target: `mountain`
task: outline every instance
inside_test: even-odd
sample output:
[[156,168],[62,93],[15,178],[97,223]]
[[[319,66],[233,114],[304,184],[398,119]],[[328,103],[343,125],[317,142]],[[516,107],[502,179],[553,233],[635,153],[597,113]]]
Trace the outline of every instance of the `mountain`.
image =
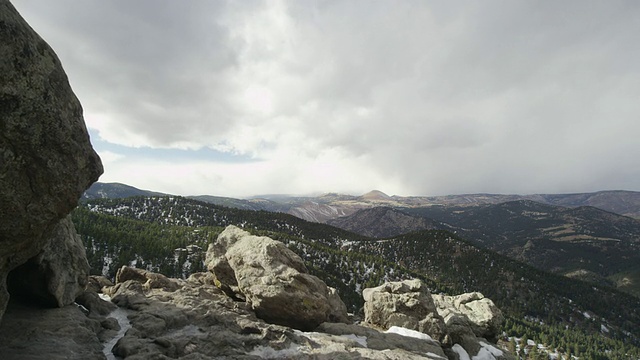
[[188,198],[213,204],[223,206],[246,210],[256,210],[279,211],[276,209],[282,208],[282,206],[275,202],[265,199],[251,199],[249,200],[207,195],[200,195],[196,196],[188,196]]
[[359,197],[363,200],[374,201],[386,201],[391,200],[391,197],[384,193],[378,190],[373,190]]
[[543,204],[527,200],[520,200],[506,203],[475,206],[434,206],[421,208],[405,209],[408,214],[423,216],[447,224],[451,230],[477,244],[544,270],[602,283],[617,284],[622,288],[640,296],[640,283],[636,282],[640,260],[640,221],[592,207],[567,208]]
[[562,206],[569,207],[590,206],[611,212],[635,218],[640,220],[640,192],[628,191],[599,191],[601,192],[589,193],[566,194],[554,195],[541,195],[545,203]]
[[434,220],[419,216],[414,216],[402,211],[389,207],[377,207],[373,208],[360,210],[350,215],[328,220],[327,224],[373,238],[386,238],[417,231],[429,229],[446,229],[446,225]]
[[182,197],[140,197],[125,199],[92,199],[73,212],[73,219],[86,247],[93,273],[111,275],[121,265],[134,265],[154,271],[161,269],[165,275],[183,277],[204,266],[201,259],[207,246],[226,225],[233,224],[259,235],[264,234],[281,241],[303,258],[310,272],[326,281],[328,285],[336,287],[350,310],[357,312],[362,305],[362,288],[380,285],[383,281],[420,278],[427,282],[433,293],[455,293],[477,291],[494,300],[508,318],[504,330],[508,336],[525,337],[563,351],[571,347],[570,351],[609,357],[628,358],[629,352],[640,351],[640,300],[607,286],[598,286],[545,272],[489,250],[482,249],[448,231],[430,230],[379,240],[375,240],[323,224],[308,222],[287,214],[226,208]]
[[351,215],[329,220],[328,224],[372,238],[388,238],[426,229],[444,229],[452,231],[481,247],[490,249],[543,270],[561,274],[573,278],[602,285],[613,286],[640,297],[640,221],[592,207],[569,208],[538,203],[528,200],[520,200],[505,203],[470,206],[432,206],[420,208],[407,208],[400,210],[387,207],[380,207],[360,210]]
[[168,194],[139,189],[131,186],[119,183],[108,183],[94,182],[84,193],[81,199],[81,201],[92,199],[107,198],[123,198],[135,196],[163,196]]

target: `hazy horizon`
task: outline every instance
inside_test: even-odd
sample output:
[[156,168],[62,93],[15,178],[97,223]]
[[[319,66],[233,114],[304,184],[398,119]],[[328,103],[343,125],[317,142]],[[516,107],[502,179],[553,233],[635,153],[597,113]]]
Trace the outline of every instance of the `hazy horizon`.
[[357,197],[362,196],[374,191],[379,191],[390,197],[396,196],[403,197],[433,197],[486,195],[517,196],[552,195],[567,195],[589,193],[612,192],[637,192],[639,191],[620,189],[605,189],[587,192],[550,193],[475,193],[427,194],[408,194],[406,195],[392,194],[379,189],[373,189],[360,193],[344,193],[329,191],[317,191],[306,193],[272,193],[256,194],[245,196],[231,196],[212,193],[176,193],[164,192],[156,189],[142,188],[120,182],[104,182],[99,180],[97,183],[110,184],[118,184],[127,186],[131,186],[139,190],[161,193],[168,195],[185,196],[206,196],[223,197],[239,199],[253,199],[279,197],[318,197],[331,194],[352,196]]

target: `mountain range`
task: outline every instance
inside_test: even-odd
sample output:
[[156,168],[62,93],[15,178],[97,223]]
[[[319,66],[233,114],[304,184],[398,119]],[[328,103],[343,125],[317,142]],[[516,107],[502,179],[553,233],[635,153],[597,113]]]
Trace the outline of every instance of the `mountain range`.
[[[618,291],[607,284],[597,285],[539,270],[522,262],[480,247],[459,235],[447,230],[424,230],[382,239],[366,237],[325,224],[310,222],[285,213],[235,209],[177,196],[138,196],[128,198],[87,200],[73,212],[73,220],[85,245],[93,273],[112,277],[116,269],[124,265],[131,265],[177,277],[184,277],[203,268],[203,255],[207,245],[228,225],[233,224],[258,235],[265,235],[283,242],[304,259],[309,271],[337,289],[350,310],[357,314],[362,305],[362,289],[378,285],[384,281],[419,278],[427,283],[432,292],[454,294],[479,291],[496,302],[508,318],[504,327],[505,336],[531,339],[558,353],[584,354],[587,358],[625,358],[630,351],[637,352],[640,344],[640,299]],[[385,208],[376,210],[383,214],[400,210]]]
[[[324,223],[371,238],[389,238],[417,231],[435,229],[450,231],[478,246],[489,249],[542,270],[602,285],[612,286],[640,297],[640,220],[633,217],[640,213],[640,193],[628,191],[606,191],[578,194],[503,195],[487,194],[456,195],[433,197],[411,197],[389,196],[380,191],[375,190],[360,196],[346,195],[331,193],[313,197],[274,195],[242,199],[205,195],[188,197],[203,202],[239,209],[287,213],[308,221]],[[84,200],[100,198],[122,198],[132,196],[160,196],[164,194],[142,190],[122,184],[95,183],[85,194]]]
[[[395,208],[416,208],[432,206],[467,206],[505,203],[511,201],[528,200],[544,204],[567,207],[592,206],[607,211],[634,218],[640,219],[640,192],[619,190],[569,194],[504,195],[500,194],[472,194],[437,196],[389,196],[378,190],[374,190],[360,196],[329,193],[317,196],[264,195],[241,199],[208,195],[193,195],[187,197],[206,202],[240,209],[285,212],[309,221],[326,222],[335,218],[352,214],[361,209],[383,206]],[[84,199],[108,198],[120,198],[132,196],[148,196],[169,195],[151,191],[138,189],[134,187],[118,183],[104,183],[96,182],[85,192]]]

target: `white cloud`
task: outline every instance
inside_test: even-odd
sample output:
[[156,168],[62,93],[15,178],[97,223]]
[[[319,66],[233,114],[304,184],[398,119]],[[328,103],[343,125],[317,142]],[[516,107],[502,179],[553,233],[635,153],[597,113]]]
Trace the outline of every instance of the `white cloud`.
[[399,194],[439,194],[469,192],[536,192],[583,191],[619,188],[640,190],[640,170],[637,166],[640,102],[640,52],[634,36],[640,32],[640,5],[631,2],[485,3],[332,1],[320,2],[274,1],[226,2],[193,1],[186,5],[169,2],[72,2],[20,1],[15,4],[56,50],[84,107],[86,122],[105,141],[130,147],[195,149],[210,148],[252,157],[255,163],[229,164],[188,161],[173,165],[160,158],[143,163],[127,155],[110,166],[103,177],[163,191],[163,187],[223,194],[249,195],[257,193],[335,191],[364,192],[372,188]]

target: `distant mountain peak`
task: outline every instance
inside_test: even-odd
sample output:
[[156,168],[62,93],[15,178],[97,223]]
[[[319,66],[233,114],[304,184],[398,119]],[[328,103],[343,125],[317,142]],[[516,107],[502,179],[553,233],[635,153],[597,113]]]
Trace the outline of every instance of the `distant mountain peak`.
[[361,196],[362,199],[371,200],[389,200],[392,198],[383,192],[378,190],[373,190]]

